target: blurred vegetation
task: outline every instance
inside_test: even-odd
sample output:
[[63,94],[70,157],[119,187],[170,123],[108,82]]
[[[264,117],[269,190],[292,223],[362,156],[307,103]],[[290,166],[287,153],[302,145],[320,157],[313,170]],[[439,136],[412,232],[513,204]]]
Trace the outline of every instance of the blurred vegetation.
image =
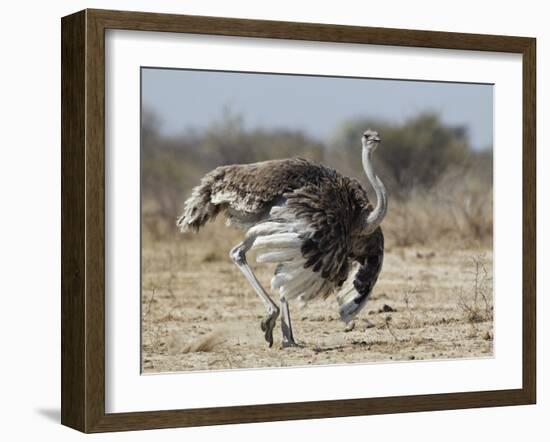
[[492,145],[481,151],[471,149],[465,127],[445,125],[437,113],[423,113],[401,123],[359,118],[343,122],[327,144],[314,139],[301,132],[283,129],[245,129],[242,117],[225,108],[221,117],[202,130],[188,130],[170,138],[161,134],[159,120],[152,112],[145,110],[142,116],[142,189],[143,231],[145,239],[160,240],[176,235],[175,221],[192,187],[197,185],[203,174],[220,165],[261,161],[269,159],[302,156],[335,168],[344,174],[358,178],[370,192],[361,164],[361,135],[366,128],[377,129],[382,139],[382,144],[375,154],[375,169],[388,189],[390,200],[388,215],[383,224],[389,245],[404,246],[441,241],[475,244],[492,242],[492,172],[493,164]]

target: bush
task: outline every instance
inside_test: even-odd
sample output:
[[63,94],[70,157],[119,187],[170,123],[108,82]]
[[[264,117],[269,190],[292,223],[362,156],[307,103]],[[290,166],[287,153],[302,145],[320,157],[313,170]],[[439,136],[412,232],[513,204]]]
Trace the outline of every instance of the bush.
[[336,156],[345,157],[348,161],[347,167],[352,175],[363,175],[361,164],[356,160],[361,148],[359,136],[366,128],[376,129],[380,134],[383,143],[376,153],[376,158],[379,174],[392,194],[405,197],[414,189],[431,189],[450,167],[467,166],[471,150],[466,137],[466,129],[462,127],[451,127],[442,123],[438,115],[433,113],[425,113],[399,124],[392,124],[387,122],[365,119],[358,119],[344,123],[332,141],[332,151]]

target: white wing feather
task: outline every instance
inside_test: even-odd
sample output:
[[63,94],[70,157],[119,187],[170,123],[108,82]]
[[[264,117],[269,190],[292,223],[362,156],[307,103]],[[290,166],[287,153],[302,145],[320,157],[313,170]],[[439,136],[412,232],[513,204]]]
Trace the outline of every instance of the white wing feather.
[[[279,221],[271,221],[259,224],[251,228],[247,233],[256,237],[251,249],[257,252],[256,261],[267,263],[278,263],[279,265],[276,272],[271,281],[271,287],[289,300],[298,298],[304,303],[318,296],[323,296],[335,288],[333,284],[325,280],[319,272],[313,272],[312,268],[304,268],[305,261],[302,256],[301,251],[302,241],[299,236],[308,228],[303,223],[293,222],[279,218]],[[285,212],[272,209],[271,214],[280,216]]]

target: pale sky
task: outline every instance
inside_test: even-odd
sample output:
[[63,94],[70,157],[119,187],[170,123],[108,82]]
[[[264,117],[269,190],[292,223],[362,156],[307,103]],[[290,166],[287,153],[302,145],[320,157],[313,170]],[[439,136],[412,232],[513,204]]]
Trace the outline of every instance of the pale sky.
[[327,142],[344,120],[357,117],[377,118],[396,122],[400,122],[422,111],[437,111],[444,122],[453,125],[465,125],[472,145],[476,150],[493,144],[493,85],[475,84],[325,77],[167,69],[142,68],[142,98],[144,107],[152,110],[160,117],[162,133],[169,135],[177,134],[191,128],[200,129],[208,126],[212,120],[221,118],[224,106],[243,116],[245,128],[280,128],[304,130],[309,136]]

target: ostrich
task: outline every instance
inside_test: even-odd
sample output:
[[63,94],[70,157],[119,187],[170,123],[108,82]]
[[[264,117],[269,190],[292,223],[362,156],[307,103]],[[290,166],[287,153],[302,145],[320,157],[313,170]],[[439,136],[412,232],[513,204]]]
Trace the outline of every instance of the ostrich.
[[[261,328],[270,348],[273,344],[273,330],[281,311],[282,348],[298,346],[293,335],[288,300],[298,299],[304,303],[315,297],[325,297],[337,291],[340,318],[347,323],[363,308],[381,270],[384,251],[384,239],[380,225],[387,211],[387,195],[385,187],[372,168],[372,156],[380,141],[378,133],[369,129],[362,135],[362,162],[367,177],[375,192],[377,200],[374,209],[369,202],[366,191],[357,180],[341,175],[335,170],[302,158],[272,160],[249,164],[221,166],[206,174],[185,203],[183,213],[176,222],[181,231],[197,230],[222,211],[226,213],[227,223],[246,230],[243,241],[231,249],[229,255],[244,275],[265,306],[266,315],[261,322]],[[259,282],[248,263],[246,255],[249,250],[257,251],[257,262],[275,263],[276,267],[270,288],[279,291],[280,308],[273,300]]]

